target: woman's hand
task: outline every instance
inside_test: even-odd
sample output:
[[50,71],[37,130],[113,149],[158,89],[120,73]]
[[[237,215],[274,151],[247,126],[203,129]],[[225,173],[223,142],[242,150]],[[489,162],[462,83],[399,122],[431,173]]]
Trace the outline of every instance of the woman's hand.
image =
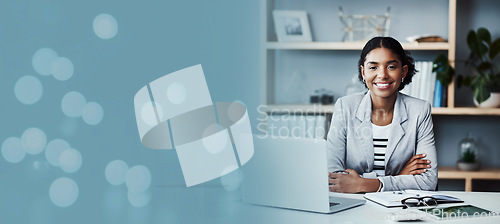
[[427,167],[428,168],[432,167],[430,165],[431,161],[430,160],[422,159],[426,157],[426,154],[417,154],[410,159],[403,168],[398,174],[399,175],[417,175],[423,173],[427,171]]
[[337,173],[329,173],[329,190],[333,192],[350,193],[356,193],[361,191],[360,188],[362,184],[363,178],[360,177],[357,172],[351,169],[347,169],[344,171],[348,173],[349,174]]

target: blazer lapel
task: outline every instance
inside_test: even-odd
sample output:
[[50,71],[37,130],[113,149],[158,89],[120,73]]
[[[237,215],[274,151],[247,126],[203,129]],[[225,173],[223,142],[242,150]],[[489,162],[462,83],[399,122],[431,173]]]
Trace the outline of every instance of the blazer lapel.
[[360,163],[361,167],[365,167],[369,170],[373,169],[374,156],[373,155],[373,137],[371,123],[371,109],[372,105],[371,102],[370,91],[367,91],[365,95],[359,105],[356,112],[356,116],[355,131],[357,139],[361,142],[362,148],[360,149],[363,153],[365,157],[366,164],[361,164]]
[[385,161],[386,167],[386,174],[392,174],[387,172],[393,168],[388,167],[389,161],[393,154],[395,149],[405,134],[405,132],[402,125],[408,118],[406,107],[405,103],[400,93],[399,92],[395,103],[392,123],[390,129],[390,136],[387,147],[386,152]]

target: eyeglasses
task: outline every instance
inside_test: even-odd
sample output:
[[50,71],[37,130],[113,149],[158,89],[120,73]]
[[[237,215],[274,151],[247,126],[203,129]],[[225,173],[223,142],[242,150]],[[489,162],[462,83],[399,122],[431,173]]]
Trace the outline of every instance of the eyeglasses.
[[433,197],[429,196],[424,196],[426,197],[411,197],[401,200],[401,202],[404,206],[403,205],[403,209],[406,209],[411,207],[415,207],[424,206],[433,208],[437,206],[437,199]]

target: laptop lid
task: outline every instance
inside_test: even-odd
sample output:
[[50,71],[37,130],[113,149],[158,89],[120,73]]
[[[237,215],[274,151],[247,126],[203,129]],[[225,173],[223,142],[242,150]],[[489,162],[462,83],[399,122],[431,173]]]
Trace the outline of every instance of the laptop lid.
[[247,203],[270,206],[326,213],[330,212],[328,189],[327,160],[326,151],[326,141],[323,139],[299,138],[287,138],[254,136],[254,153],[253,157],[246,165],[242,167],[243,177],[243,200]]

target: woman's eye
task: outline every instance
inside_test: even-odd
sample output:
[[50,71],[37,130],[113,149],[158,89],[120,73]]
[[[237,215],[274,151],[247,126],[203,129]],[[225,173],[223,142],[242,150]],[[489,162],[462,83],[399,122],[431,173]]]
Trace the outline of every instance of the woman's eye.
[[370,66],[369,69],[371,70],[375,70],[377,68],[374,66]]
[[392,65],[388,66],[389,71],[390,70],[393,70],[397,68],[395,67],[397,66]]

